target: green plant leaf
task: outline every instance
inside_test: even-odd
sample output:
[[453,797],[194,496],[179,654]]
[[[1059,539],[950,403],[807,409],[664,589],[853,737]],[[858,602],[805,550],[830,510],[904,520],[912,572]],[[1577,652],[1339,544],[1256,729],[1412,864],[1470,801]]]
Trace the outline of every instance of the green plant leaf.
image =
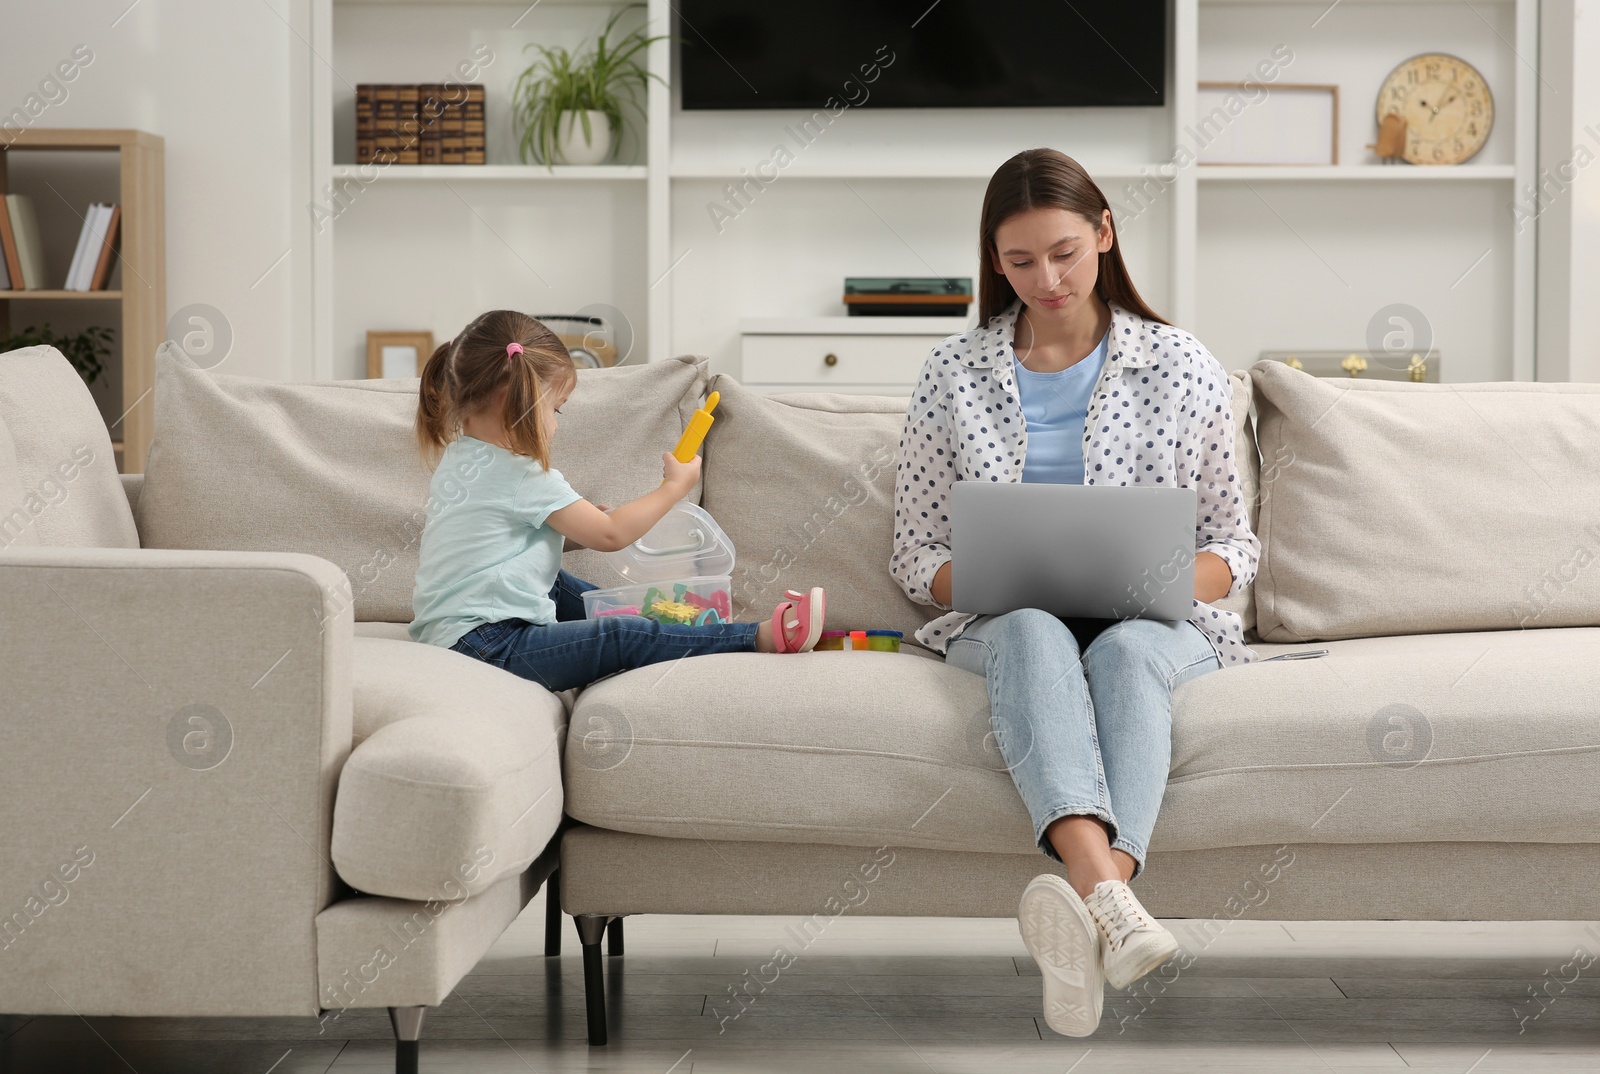
[[[520,129],[519,154],[524,163],[542,162],[552,169],[557,160],[563,113],[597,111],[607,116],[613,136],[608,161],[616,157],[623,139],[626,111],[636,111],[642,120],[644,113],[639,97],[652,77],[665,87],[667,81],[640,65],[637,56],[655,42],[669,40],[671,35],[647,35],[643,27],[614,38],[619,21],[629,12],[646,5],[630,3],[612,14],[591,46],[580,45],[575,54],[562,47],[531,44],[524,48],[535,50],[533,62],[519,74],[513,93],[513,113]],[[580,116],[585,137],[594,140],[588,115]]]

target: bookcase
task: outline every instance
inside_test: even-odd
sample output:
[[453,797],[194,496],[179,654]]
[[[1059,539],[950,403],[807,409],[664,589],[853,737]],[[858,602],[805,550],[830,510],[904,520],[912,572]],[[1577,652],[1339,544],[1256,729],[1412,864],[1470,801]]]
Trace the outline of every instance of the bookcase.
[[[121,204],[120,251],[106,291],[33,290],[0,291],[0,329],[9,332],[15,307],[27,304],[29,319],[50,320],[52,307],[90,303],[96,310],[114,305],[120,357],[122,415],[108,423],[120,472],[143,473],[153,432],[154,352],[166,336],[164,153],[162,137],[142,131],[123,129],[26,129],[8,132],[10,144],[0,149],[0,193],[11,192],[12,154],[116,152],[117,190],[109,198]],[[59,257],[63,271],[77,234],[57,228],[41,235],[43,243],[58,254],[64,246],[68,254]],[[37,200],[58,196],[48,188],[25,191]]]
[[[1371,325],[1388,306],[1406,304],[1429,320],[1445,381],[1532,379],[1535,374],[1535,232],[1513,213],[1538,180],[1538,0],[1171,0],[1166,103],[1162,108],[850,109],[778,174],[729,212],[713,213],[804,117],[797,111],[683,111],[674,89],[651,83],[645,113],[617,165],[552,171],[516,161],[507,94],[529,41],[575,45],[622,5],[596,0],[493,3],[480,0],[313,0],[311,44],[329,63],[314,71],[307,130],[317,191],[359,179],[353,156],[353,83],[428,79],[479,45],[490,45],[488,167],[390,167],[362,186],[350,209],[318,238],[314,327],[326,376],[359,376],[364,329],[427,327],[444,340],[481,309],[505,303],[535,314],[587,302],[609,303],[631,320],[637,361],[693,352],[710,356],[714,371],[742,375],[741,341],[749,321],[805,320],[823,335],[852,331],[839,300],[845,275],[974,276],[980,201],[992,170],[1017,150],[1047,144],[1078,158],[1109,196],[1133,279],[1156,311],[1199,337],[1229,370],[1249,367],[1263,350],[1366,350]],[[1331,166],[1172,166],[1177,148],[1193,144],[1202,81],[1241,81],[1281,41],[1295,52],[1282,81],[1340,85],[1339,163]],[[1449,168],[1381,163],[1373,152],[1376,92],[1385,74],[1405,58],[1434,50],[1459,55],[1483,72],[1495,95],[1495,129],[1475,159]],[[641,14],[652,32],[690,36],[668,0],[651,0]],[[675,49],[662,42],[649,49],[649,67],[675,86]]]

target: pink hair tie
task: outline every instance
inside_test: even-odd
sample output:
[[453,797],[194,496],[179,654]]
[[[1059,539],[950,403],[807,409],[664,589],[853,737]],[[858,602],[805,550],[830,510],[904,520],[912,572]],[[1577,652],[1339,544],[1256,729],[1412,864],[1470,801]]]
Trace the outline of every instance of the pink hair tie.
[[521,354],[525,352],[523,348],[519,343],[513,342],[507,345],[506,349],[508,362],[514,354]]

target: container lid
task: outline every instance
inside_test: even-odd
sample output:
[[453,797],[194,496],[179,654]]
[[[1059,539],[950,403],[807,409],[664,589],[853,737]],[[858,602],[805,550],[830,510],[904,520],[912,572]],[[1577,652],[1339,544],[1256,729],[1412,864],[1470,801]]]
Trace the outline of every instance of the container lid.
[[631,583],[657,582],[692,578],[731,575],[735,561],[735,551],[730,539],[702,507],[680,500],[650,531],[632,545],[615,552],[606,553],[606,559],[619,575]]

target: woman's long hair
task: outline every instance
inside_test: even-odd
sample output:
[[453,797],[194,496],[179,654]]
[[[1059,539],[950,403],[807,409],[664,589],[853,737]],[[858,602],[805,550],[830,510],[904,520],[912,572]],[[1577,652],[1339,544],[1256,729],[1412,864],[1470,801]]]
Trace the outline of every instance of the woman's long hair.
[[[990,180],[982,206],[980,241],[979,295],[979,326],[986,325],[992,317],[1005,310],[1018,296],[1006,277],[994,267],[997,228],[1013,215],[1037,208],[1060,208],[1079,214],[1098,232],[1104,211],[1110,207],[1106,197],[1084,168],[1074,159],[1050,147],[1021,151],[999,167]],[[1113,213],[1111,224],[1113,241],[1110,250],[1099,255],[1097,294],[1109,304],[1113,302],[1147,319],[1164,324],[1170,323],[1153,311],[1139,295],[1124,264]]]
[[[550,435],[539,419],[539,403],[545,392],[558,392],[577,376],[569,351],[555,333],[537,319],[517,311],[495,310],[482,314],[432,354],[421,371],[416,425],[420,454],[431,471],[444,447],[461,433],[462,420],[488,407],[497,389],[507,384],[502,417],[511,451],[537,460],[544,469],[550,469]],[[508,348],[513,343],[520,345],[520,353]]]

